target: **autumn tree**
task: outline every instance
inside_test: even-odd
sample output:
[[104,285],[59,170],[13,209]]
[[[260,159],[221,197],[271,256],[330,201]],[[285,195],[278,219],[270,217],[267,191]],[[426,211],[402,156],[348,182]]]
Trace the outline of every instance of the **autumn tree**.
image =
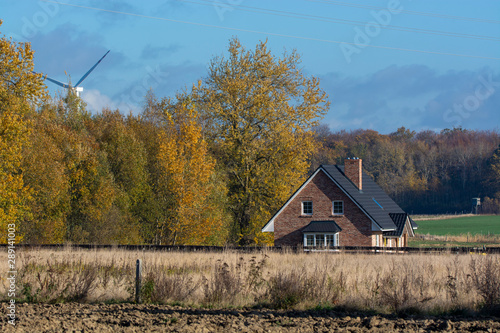
[[493,152],[492,156],[488,159],[487,170],[488,174],[487,179],[487,186],[488,184],[492,193],[500,198],[500,144],[497,149]]
[[312,156],[309,169],[309,174],[312,174],[320,165],[341,164],[346,155],[345,151],[347,147],[341,133],[332,133],[326,123],[318,126],[313,129],[314,133],[314,138],[317,144],[318,148]]
[[[29,184],[35,191],[31,205],[33,213],[32,218],[28,219],[29,241],[35,243],[58,243],[62,240],[76,243],[127,244],[140,242],[139,228],[131,213],[126,192],[116,181],[108,157],[108,152],[98,130],[100,122],[87,112],[84,103],[69,89],[67,95],[49,101],[43,105],[34,117],[35,131],[31,139],[33,147],[25,152],[26,173]],[[123,178],[127,172],[122,172]],[[129,145],[132,150],[134,145]]]
[[261,42],[252,50],[246,50],[235,37],[229,43],[229,57],[216,57],[210,62],[208,77],[194,87],[192,95],[196,107],[204,121],[204,126],[212,153],[223,168],[227,178],[229,193],[229,204],[233,216],[235,240],[243,245],[268,241],[259,230],[291,193],[304,180],[308,167],[308,160],[316,147],[311,129],[328,109],[325,92],[320,89],[318,78],[304,76],[300,68],[300,57],[296,52],[286,53],[280,58],[273,56],[267,46],[267,42]]
[[[25,184],[23,176],[22,159],[23,147],[27,145],[31,127],[28,117],[34,110],[40,101],[45,98],[46,92],[40,75],[32,74],[33,68],[33,53],[29,43],[16,43],[2,36],[0,40],[0,234],[7,235],[7,224],[15,224],[17,230],[21,227],[21,223],[28,212],[28,203],[31,197],[31,192]],[[4,243],[7,239],[3,238],[0,242]],[[18,232],[18,241],[21,236]]]
[[[136,221],[130,218],[127,202],[128,198],[122,187],[115,180],[112,170],[112,164],[120,161],[109,160],[105,142],[98,140],[103,139],[94,133],[95,121],[90,113],[85,109],[85,105],[78,101],[74,102],[75,94],[69,89],[67,97],[58,105],[59,111],[63,118],[63,128],[67,129],[65,135],[58,139],[65,152],[66,167],[70,183],[70,201],[71,209],[67,219],[67,240],[78,243],[132,244],[140,242],[139,229]],[[126,177],[124,171],[121,176]]]
[[129,124],[133,121],[133,114],[126,117],[117,110],[104,109],[100,114],[95,115],[90,123],[89,130],[99,145],[100,151],[105,154],[108,168],[113,177],[117,195],[114,204],[116,212],[126,224],[138,227],[142,239],[150,240],[148,214],[149,207],[148,203],[152,196],[152,190],[148,181],[147,160],[147,153],[143,142],[139,139],[134,130]]
[[61,125],[59,120],[52,107],[48,103],[41,106],[40,110],[32,118],[33,130],[30,135],[30,145],[23,149],[23,164],[25,181],[33,191],[32,200],[28,203],[32,214],[25,219],[24,227],[25,237],[24,241],[30,244],[60,244],[64,242],[66,235],[66,220],[69,213],[70,203],[70,197],[69,192],[70,182],[66,166],[64,148],[59,141],[62,137],[64,142],[66,138],[66,131]]
[[157,160],[159,171],[156,182],[158,185],[155,190],[161,211],[158,227],[159,239],[165,244],[200,245],[223,245],[227,237],[227,217],[224,211],[224,199],[226,195],[226,189],[224,183],[220,181],[215,170],[215,160],[210,156],[206,142],[204,138],[197,114],[190,99],[180,93],[175,101],[165,97],[160,102],[151,94],[148,98],[148,117],[159,126]]
[[488,194],[484,199],[482,203],[482,212],[492,214],[500,214],[500,144],[487,161],[487,175],[485,181],[484,179],[483,184],[488,190]]

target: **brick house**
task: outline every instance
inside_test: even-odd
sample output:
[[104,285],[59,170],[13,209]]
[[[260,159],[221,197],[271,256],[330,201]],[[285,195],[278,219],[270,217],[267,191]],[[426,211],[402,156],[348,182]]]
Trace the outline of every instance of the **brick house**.
[[414,230],[417,226],[411,218],[375,183],[371,177],[362,170],[362,159],[345,159],[345,166],[331,165],[321,165],[301,186],[288,200],[268,222],[262,229],[262,232],[274,232],[275,246],[284,246],[326,247],[330,246],[407,247],[408,237],[414,236]]

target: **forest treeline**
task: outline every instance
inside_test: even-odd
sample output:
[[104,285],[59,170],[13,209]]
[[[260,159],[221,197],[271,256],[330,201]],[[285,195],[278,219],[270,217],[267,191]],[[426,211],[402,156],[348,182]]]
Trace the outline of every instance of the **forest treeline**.
[[471,197],[481,196],[486,210],[498,213],[500,205],[500,135],[494,131],[445,130],[440,133],[425,131],[417,133],[403,127],[388,136],[369,130],[333,133],[318,122],[330,106],[317,78],[305,76],[300,69],[300,58],[294,51],[275,58],[264,41],[251,50],[245,49],[236,38],[230,41],[227,57],[216,57],[210,62],[207,77],[172,98],[158,98],[152,91],[146,96],[143,111],[138,115],[107,109],[93,115],[71,89],[63,96],[49,98],[41,74],[33,74],[33,51],[28,43],[17,43],[0,38],[0,228],[4,236],[9,225],[15,225],[17,241],[28,243],[162,244],[211,245],[238,244],[242,245],[272,243],[272,236],[259,230],[319,164],[343,164],[343,159],[349,156],[362,158],[364,167],[387,192],[410,213],[437,213],[470,210]]
[[489,214],[500,214],[500,135],[498,131],[476,131],[460,128],[446,129],[439,132],[427,130],[418,132],[402,127],[393,133],[384,135],[372,130],[341,131],[333,133],[324,125],[315,129],[315,138],[321,146],[312,159],[311,170],[322,164],[343,164],[344,157],[358,157],[363,159],[363,167],[386,192],[406,211],[411,214],[441,214],[470,213],[472,209],[472,198],[479,197],[483,203],[478,212]]

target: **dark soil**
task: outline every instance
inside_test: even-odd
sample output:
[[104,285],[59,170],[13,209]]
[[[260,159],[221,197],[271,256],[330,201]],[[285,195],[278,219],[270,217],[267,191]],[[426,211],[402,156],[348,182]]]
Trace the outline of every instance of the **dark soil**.
[[109,304],[83,304],[77,303],[55,304],[16,304],[16,316],[15,326],[8,324],[7,303],[2,303],[2,318],[0,322],[2,332],[172,332],[500,332],[500,319],[492,316],[460,317],[443,317],[409,316],[402,318],[395,316],[367,315],[334,311],[284,311],[261,309],[256,310],[252,309],[197,309],[163,305]]

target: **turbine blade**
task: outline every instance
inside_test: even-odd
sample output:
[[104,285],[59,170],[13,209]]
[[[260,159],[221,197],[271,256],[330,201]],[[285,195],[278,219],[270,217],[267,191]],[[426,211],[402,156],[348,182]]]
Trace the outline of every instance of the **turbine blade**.
[[68,88],[71,87],[67,84],[61,82],[57,80],[47,77],[44,78],[64,88]]
[[89,71],[83,75],[81,79],[76,83],[74,87],[78,87],[80,83],[82,83],[85,78],[91,73],[104,58],[110,51],[109,49],[104,55]]
[[[57,80],[50,78],[46,75],[43,76],[44,81],[45,79],[50,81],[60,86],[65,88],[69,88],[69,85],[61,82]],[[33,71],[31,72],[34,74],[38,74],[37,72]]]

